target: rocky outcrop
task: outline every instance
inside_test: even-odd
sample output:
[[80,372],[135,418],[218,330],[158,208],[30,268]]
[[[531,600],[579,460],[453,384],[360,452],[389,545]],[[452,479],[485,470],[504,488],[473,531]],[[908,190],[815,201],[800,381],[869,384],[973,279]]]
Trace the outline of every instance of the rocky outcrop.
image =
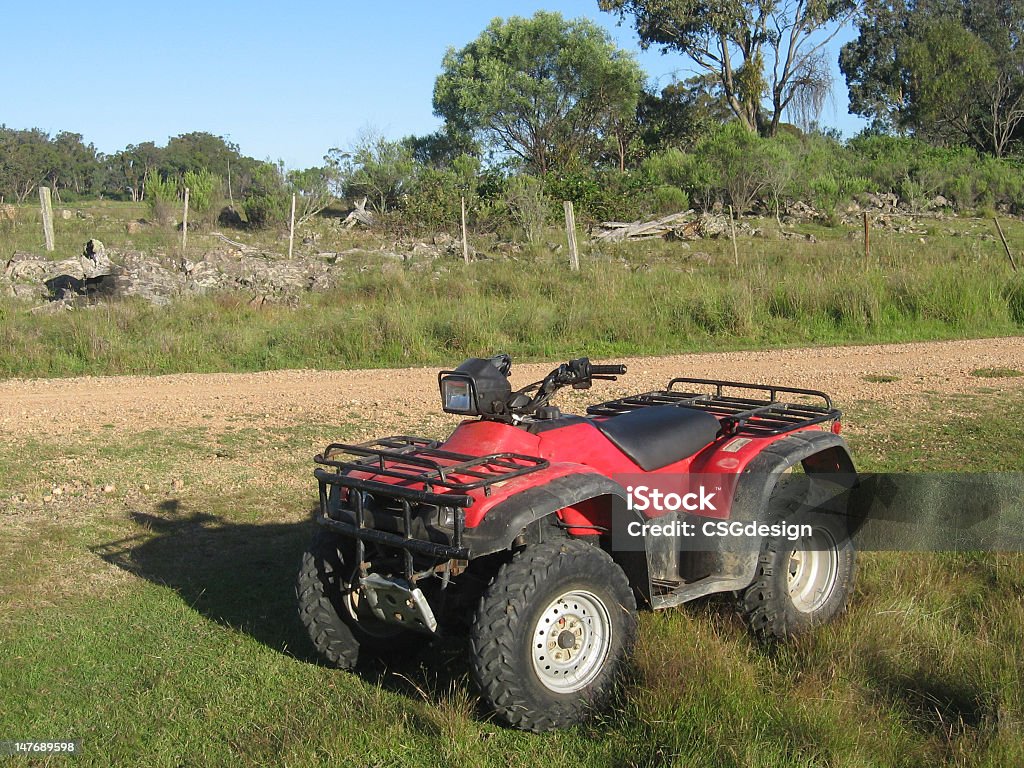
[[108,251],[99,240],[89,240],[79,258],[55,261],[34,253],[16,252],[0,271],[0,295],[68,304],[86,302],[99,297],[135,297],[160,305],[185,296],[238,291],[262,302],[287,299],[307,291],[328,292],[344,279],[346,261],[357,260],[362,268],[371,268],[374,263],[411,261],[425,263],[453,252],[452,243],[438,237],[439,243],[399,243],[394,246],[401,251],[358,249],[310,254],[289,260],[245,246],[244,251],[226,239],[225,248],[208,252],[196,260],[139,251]]

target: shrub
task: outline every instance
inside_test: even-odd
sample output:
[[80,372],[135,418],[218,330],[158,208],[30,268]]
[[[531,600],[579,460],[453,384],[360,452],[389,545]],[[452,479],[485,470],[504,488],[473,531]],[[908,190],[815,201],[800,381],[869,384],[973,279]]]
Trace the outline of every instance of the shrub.
[[670,185],[682,188],[687,187],[692,181],[690,172],[693,159],[681,150],[675,147],[653,153],[642,162],[642,169],[655,184]]
[[152,219],[159,224],[168,224],[172,219],[177,206],[178,199],[177,194],[177,184],[169,178],[163,177],[157,170],[152,170],[146,175],[145,186],[145,197]]
[[368,131],[361,136],[351,151],[346,153],[332,148],[329,154],[340,170],[345,195],[351,198],[366,197],[371,207],[380,214],[398,207],[413,187],[417,168],[411,149],[401,142],[387,140],[372,131]]
[[460,223],[462,198],[466,200],[467,216],[471,215],[477,207],[479,196],[477,186],[479,161],[467,154],[453,160],[449,168],[441,169],[430,167],[420,168],[402,207],[403,212],[415,222],[434,228],[452,228]]
[[654,188],[652,192],[653,205],[655,213],[666,214],[687,210],[690,206],[689,198],[685,191],[678,187],[670,185],[661,185]]
[[724,192],[738,215],[749,210],[759,195],[767,186],[771,159],[766,147],[768,142],[736,123],[728,123],[697,144],[695,154],[705,159],[717,178],[717,187]]
[[562,201],[570,200],[575,204],[577,220],[639,219],[657,209],[652,189],[658,184],[653,185],[647,174],[642,171],[621,171],[617,170],[581,171],[557,175],[551,174],[544,177],[545,190],[552,203],[552,217],[561,217]]
[[290,209],[290,199],[281,166],[270,163],[262,163],[254,171],[252,181],[242,205],[249,226],[258,229],[286,225]]
[[534,245],[538,242],[545,226],[552,207],[552,201],[545,193],[545,185],[538,178],[523,174],[510,179],[506,188],[505,199],[510,215],[522,229],[528,242]]
[[183,186],[189,189],[189,197],[190,217],[195,213],[196,219],[209,224],[217,212],[222,194],[222,184],[220,178],[206,169],[202,169],[198,171],[190,170],[186,171],[183,177]]

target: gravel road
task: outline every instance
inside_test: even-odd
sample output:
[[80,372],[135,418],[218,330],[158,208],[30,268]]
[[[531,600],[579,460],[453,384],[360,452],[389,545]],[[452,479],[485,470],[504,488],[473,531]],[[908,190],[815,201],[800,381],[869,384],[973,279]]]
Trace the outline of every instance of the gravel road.
[[[103,430],[123,431],[201,425],[213,430],[246,421],[263,426],[287,425],[319,418],[334,424],[354,410],[384,432],[399,427],[404,421],[447,420],[444,416],[430,417],[439,410],[435,368],[330,371],[293,370],[243,374],[192,374],[157,376],[89,377],[41,380],[8,380],[0,382],[0,432],[6,440],[47,436],[52,439]],[[630,372],[617,383],[596,385],[590,392],[568,394],[571,409],[621,394],[660,388],[671,376],[711,377],[821,389],[831,394],[840,408],[859,400],[877,401],[912,409],[930,395],[971,392],[983,387],[1024,388],[1024,377],[988,379],[971,374],[977,369],[1002,368],[1024,371],[1024,337],[978,340],[642,357],[600,362],[626,362]],[[524,384],[541,377],[554,363],[514,366],[513,383]]]

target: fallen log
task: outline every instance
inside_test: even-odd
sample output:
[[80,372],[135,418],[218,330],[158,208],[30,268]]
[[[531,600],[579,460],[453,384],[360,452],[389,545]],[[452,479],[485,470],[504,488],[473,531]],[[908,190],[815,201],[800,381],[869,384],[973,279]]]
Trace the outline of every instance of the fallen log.
[[232,240],[218,232],[210,232],[211,236],[215,237],[227,244],[245,253],[250,252],[256,252],[258,249],[252,247],[240,242]]
[[647,221],[625,222],[610,221],[601,223],[592,235],[595,240],[607,242],[616,242],[628,240],[660,239],[693,240],[719,236],[725,233],[729,226],[729,219],[723,216],[707,213],[694,217],[693,209]]

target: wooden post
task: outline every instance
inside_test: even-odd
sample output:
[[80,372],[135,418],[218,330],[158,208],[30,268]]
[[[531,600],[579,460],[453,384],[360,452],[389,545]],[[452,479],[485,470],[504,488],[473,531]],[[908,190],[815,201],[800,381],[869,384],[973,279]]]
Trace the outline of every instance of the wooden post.
[[188,215],[189,205],[189,199],[190,191],[188,187],[185,187],[184,192],[183,218],[182,223],[182,255],[184,256],[187,246]]
[[735,222],[733,210],[731,204],[729,207],[730,214],[731,236],[734,253],[734,260],[737,267],[739,266],[738,251],[736,237]]
[[579,271],[579,258],[577,245],[574,209],[572,201],[564,201],[565,222],[570,259],[570,266],[573,271]]
[[295,223],[296,195],[294,192],[292,196],[289,229],[289,242],[288,257],[290,261],[293,256],[294,233]]
[[869,261],[870,257],[870,220],[866,210],[863,214],[864,245],[865,262]]
[[1007,241],[997,217],[992,217],[1006,253],[1014,272],[1017,272],[1017,267]]
[[463,254],[465,263],[470,264],[470,256],[469,251],[466,218],[466,211],[465,198],[464,195],[461,199],[461,218],[462,244]]
[[51,191],[49,187],[39,186],[39,192],[43,224],[45,243],[46,250],[52,252],[55,248],[55,241],[53,223],[53,215],[51,199]]

